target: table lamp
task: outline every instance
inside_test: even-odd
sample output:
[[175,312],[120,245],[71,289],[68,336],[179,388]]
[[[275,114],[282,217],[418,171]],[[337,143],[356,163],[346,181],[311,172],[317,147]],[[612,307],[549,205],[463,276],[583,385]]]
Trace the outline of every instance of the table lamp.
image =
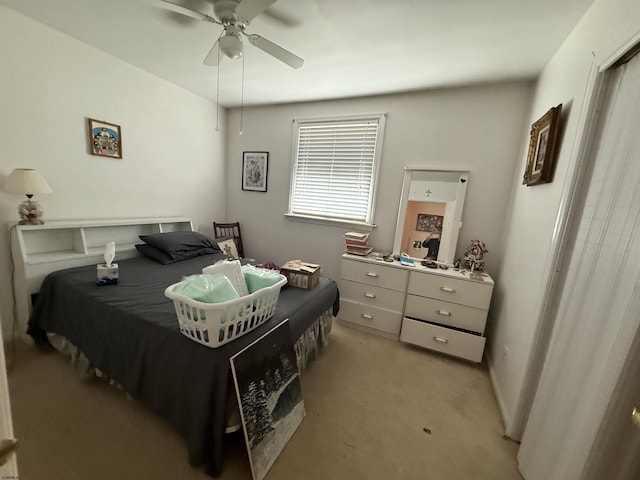
[[21,203],[18,210],[21,219],[19,225],[41,225],[45,223],[41,220],[42,212],[40,206],[36,201],[32,200],[33,194],[39,194],[50,193],[53,191],[44,178],[34,169],[18,168],[20,169],[14,169],[4,183],[4,190],[9,193],[25,194],[28,199]]

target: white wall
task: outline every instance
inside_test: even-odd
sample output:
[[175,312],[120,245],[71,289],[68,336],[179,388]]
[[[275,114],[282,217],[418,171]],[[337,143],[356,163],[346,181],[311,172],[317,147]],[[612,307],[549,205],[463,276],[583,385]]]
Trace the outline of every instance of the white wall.
[[[227,220],[239,220],[242,225],[246,254],[261,260],[272,260],[279,264],[295,257],[322,264],[324,275],[339,278],[339,260],[344,248],[342,235],[349,228],[294,222],[282,216],[287,211],[292,157],[292,119],[297,118],[380,112],[388,112],[376,206],[375,222],[377,226],[370,236],[370,244],[381,252],[392,250],[402,184],[404,166],[409,165],[448,169],[467,169],[471,171],[464,212],[464,220],[458,243],[458,255],[472,239],[480,238],[488,244],[487,270],[492,274],[498,272],[501,256],[501,234],[514,174],[522,165],[521,146],[525,138],[532,87],[531,82],[514,82],[364,98],[263,107],[245,108],[242,114],[243,134],[239,136],[240,110],[230,110],[227,119],[228,184],[227,191]],[[269,151],[268,189],[266,193],[241,191],[242,151]]]
[[[2,329],[0,329],[0,439],[14,439],[14,434],[7,376],[7,371],[3,338]],[[15,453],[12,453],[7,463],[0,465],[0,478],[18,477],[17,468],[17,458]],[[0,324],[2,317],[0,309]]]
[[[6,8],[0,7],[0,177],[0,187],[14,167],[36,167],[51,185],[54,193],[39,196],[45,219],[120,218],[148,216],[187,216],[193,218],[194,228],[207,234],[212,234],[211,220],[224,215],[225,197],[224,131],[215,132],[216,117],[214,104]],[[10,337],[12,312],[8,234],[6,223],[17,220],[17,207],[23,198],[0,191],[0,299],[5,339]],[[120,160],[90,155],[87,137],[87,117],[105,120],[121,125],[124,159]]]
[[[508,433],[518,439],[522,433],[514,423],[517,415],[538,324],[544,288],[548,280],[549,248],[554,232],[554,227],[564,189],[575,168],[578,148],[577,137],[590,72],[593,65],[600,65],[629,42],[640,30],[640,3],[636,0],[597,0],[543,71],[536,88],[529,124],[533,122],[552,106],[563,103],[562,129],[557,160],[557,167],[553,183],[534,187],[516,186],[511,199],[512,206],[505,226],[503,258],[492,304],[488,345],[488,359],[495,391],[502,411]],[[516,185],[523,174],[519,168],[512,183]],[[524,146],[520,157],[525,158],[526,152]],[[505,345],[509,353],[504,357]]]

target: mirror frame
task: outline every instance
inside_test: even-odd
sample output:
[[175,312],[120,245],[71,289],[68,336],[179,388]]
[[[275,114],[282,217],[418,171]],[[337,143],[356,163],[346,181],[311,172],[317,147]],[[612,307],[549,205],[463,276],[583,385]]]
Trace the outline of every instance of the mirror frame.
[[[411,183],[414,172],[422,172],[426,173],[430,172],[458,174],[458,184],[455,208],[453,212],[453,218],[445,218],[439,251],[437,261],[444,264],[452,265],[454,261],[456,252],[459,233],[462,223],[462,216],[470,172],[467,170],[458,170],[454,169],[450,170],[420,167],[405,167],[399,210],[396,227],[393,249],[393,254],[398,256],[401,252],[402,243]],[[418,261],[424,258],[410,257]]]

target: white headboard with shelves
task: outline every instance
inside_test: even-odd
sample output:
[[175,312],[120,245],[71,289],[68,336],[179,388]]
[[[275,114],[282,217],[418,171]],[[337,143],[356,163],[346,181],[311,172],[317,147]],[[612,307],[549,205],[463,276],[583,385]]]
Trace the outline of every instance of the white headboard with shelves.
[[18,326],[21,333],[25,332],[30,311],[32,294],[37,293],[46,275],[54,271],[79,266],[102,263],[105,246],[108,242],[114,241],[116,245],[116,253],[115,262],[138,255],[135,244],[141,242],[139,235],[177,231],[192,231],[191,219],[183,217],[168,217],[166,218],[148,218],[50,221],[43,225],[10,225],[12,259],[14,263],[13,288],[14,288]]

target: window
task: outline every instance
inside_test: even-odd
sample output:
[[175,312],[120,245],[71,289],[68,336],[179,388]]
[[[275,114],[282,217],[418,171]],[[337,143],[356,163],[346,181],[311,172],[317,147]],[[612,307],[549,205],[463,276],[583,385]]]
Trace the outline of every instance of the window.
[[288,216],[351,224],[372,224],[375,188],[384,131],[385,113],[364,116],[306,120],[294,120],[294,157]]

